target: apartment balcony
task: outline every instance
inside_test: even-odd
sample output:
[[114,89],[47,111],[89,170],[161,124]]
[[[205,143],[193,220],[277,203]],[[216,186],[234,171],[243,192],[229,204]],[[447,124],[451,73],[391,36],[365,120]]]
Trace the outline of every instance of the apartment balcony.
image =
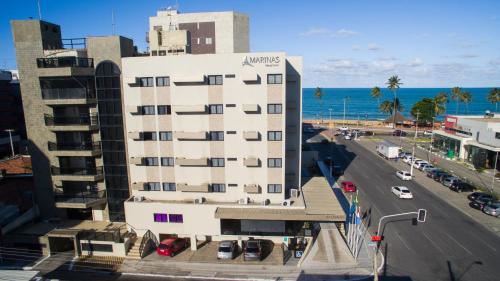
[[59,116],[55,117],[51,115],[47,114],[44,117],[46,126],[52,131],[90,131],[98,129],[98,119],[97,115],[93,114],[86,116]]
[[177,138],[179,140],[199,140],[197,141],[206,140],[207,138],[207,132],[203,131],[195,132],[190,132],[178,131],[180,132],[175,132],[175,138]]
[[204,167],[208,166],[208,158],[189,159],[185,158],[176,158],[176,164],[177,164],[181,166],[193,166]]
[[97,156],[101,154],[101,142],[76,142],[74,143],[70,142],[56,143],[52,142],[48,142],[48,150],[51,151],[54,156],[76,156],[89,157]]
[[245,113],[260,113],[260,108],[258,104],[243,104],[242,108]]
[[53,181],[89,181],[94,182],[103,180],[103,167],[89,168],[62,167],[58,167],[52,166],[51,170]]
[[84,191],[72,193],[59,192],[55,192],[55,206],[58,208],[69,208],[84,209],[104,204],[106,203],[106,193],[105,189],[100,191]]
[[255,184],[245,184],[244,187],[244,192],[253,194],[257,194],[261,193],[261,190],[259,185]]
[[251,141],[255,141],[260,140],[260,133],[257,131],[244,131],[243,134],[243,138],[246,140]]
[[260,166],[260,162],[258,158],[252,157],[247,157],[249,158],[244,158],[243,163],[246,167],[258,167]]
[[178,114],[201,114],[206,113],[207,110],[206,105],[202,104],[203,105],[178,105],[173,107],[174,111]]
[[79,88],[57,88],[55,89],[42,89],[42,97],[46,105],[69,105],[92,104],[96,104],[96,97],[95,93],[93,89]]
[[60,56],[62,57],[40,58],[37,59],[38,72],[40,77],[70,76],[89,76],[94,75],[94,64],[92,58],[79,57],[73,56]]
[[186,192],[195,192],[208,193],[210,189],[209,188],[209,184],[207,183],[202,184],[198,185],[189,185],[186,183],[178,183],[177,186],[177,191]]

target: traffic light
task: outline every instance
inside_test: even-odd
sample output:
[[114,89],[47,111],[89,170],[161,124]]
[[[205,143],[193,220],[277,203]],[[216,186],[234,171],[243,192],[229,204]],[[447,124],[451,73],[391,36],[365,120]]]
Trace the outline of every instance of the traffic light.
[[428,212],[424,209],[420,209],[418,210],[418,214],[417,218],[418,222],[425,222],[426,218],[426,213]]

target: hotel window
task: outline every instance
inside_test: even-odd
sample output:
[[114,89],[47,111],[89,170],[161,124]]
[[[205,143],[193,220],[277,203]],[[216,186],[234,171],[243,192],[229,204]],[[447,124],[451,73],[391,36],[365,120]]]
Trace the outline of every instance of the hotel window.
[[152,106],[140,106],[139,109],[139,113],[142,115],[154,115],[155,113],[155,107],[151,105]]
[[153,77],[139,77],[139,86],[142,87],[153,87]]
[[267,77],[267,84],[282,84],[282,74],[268,74]]
[[168,222],[168,215],[166,214],[158,213],[154,213],[154,222]]
[[268,167],[271,168],[281,168],[282,166],[282,159],[280,158],[268,158]]
[[268,184],[268,188],[267,192],[270,193],[281,193],[282,191],[282,185],[280,184]]
[[165,182],[161,185],[163,185],[163,191],[176,191],[176,184],[174,183],[169,183]]
[[161,131],[163,132],[159,132],[160,141],[172,141],[172,132],[170,131]]
[[211,104],[213,105],[209,105],[209,114],[223,114],[223,105],[221,104]]
[[169,214],[169,221],[172,223],[183,223],[183,215],[181,214]]
[[282,114],[282,104],[268,104],[268,114]]
[[143,165],[146,166],[158,166],[158,158],[156,157],[144,157],[143,160]]
[[141,140],[146,141],[155,141],[157,138],[156,132],[140,132],[140,134],[139,135]]
[[227,190],[225,188],[225,184],[211,184],[212,192],[218,192],[223,193]]
[[209,140],[212,141],[223,141],[224,139],[224,132],[222,131],[211,131],[209,134]]
[[158,87],[162,87],[169,86],[170,84],[170,78],[167,76],[163,77],[156,77],[156,86]]
[[174,166],[174,158],[172,157],[161,157],[161,166]]
[[282,139],[282,132],[280,131],[268,131],[268,140],[271,141],[281,141]]
[[209,75],[208,78],[208,85],[222,85],[223,83],[223,79],[222,75]]
[[169,105],[159,105],[157,106],[158,114],[159,115],[167,115],[171,114],[171,106]]
[[211,167],[224,167],[224,158],[211,158],[210,161]]
[[146,191],[159,191],[161,190],[161,186],[159,182],[147,182],[146,184],[145,182],[144,189]]
[[212,44],[212,38],[211,37],[207,37],[206,39],[205,37],[205,44],[210,45]]

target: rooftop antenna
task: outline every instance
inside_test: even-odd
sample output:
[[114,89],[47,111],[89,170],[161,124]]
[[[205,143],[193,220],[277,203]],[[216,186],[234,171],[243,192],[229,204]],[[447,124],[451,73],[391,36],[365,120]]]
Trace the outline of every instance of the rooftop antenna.
[[111,19],[112,17],[112,35],[115,35],[116,29],[115,19],[114,10],[112,10]]
[[40,1],[41,0],[37,0],[38,10],[39,19],[42,20],[41,8]]

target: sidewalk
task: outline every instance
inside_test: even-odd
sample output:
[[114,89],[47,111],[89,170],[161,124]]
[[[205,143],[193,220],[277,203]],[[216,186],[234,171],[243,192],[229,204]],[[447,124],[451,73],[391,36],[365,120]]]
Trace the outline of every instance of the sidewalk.
[[[414,180],[420,184],[425,188],[441,198],[445,198],[448,203],[477,222],[483,225],[494,233],[500,236],[500,219],[487,215],[478,210],[472,208],[468,205],[469,201],[466,197],[467,193],[458,193],[450,190],[441,184],[429,178],[422,172],[417,169],[414,169]],[[375,147],[379,140],[372,140],[368,138],[365,138],[358,141],[359,144],[363,146],[371,152],[375,154]],[[409,170],[410,168],[408,165],[401,161],[395,162],[386,160],[381,158],[381,161],[385,161],[398,170]],[[417,157],[424,159],[428,159],[423,155],[417,153]],[[439,163],[438,166],[442,166]]]

